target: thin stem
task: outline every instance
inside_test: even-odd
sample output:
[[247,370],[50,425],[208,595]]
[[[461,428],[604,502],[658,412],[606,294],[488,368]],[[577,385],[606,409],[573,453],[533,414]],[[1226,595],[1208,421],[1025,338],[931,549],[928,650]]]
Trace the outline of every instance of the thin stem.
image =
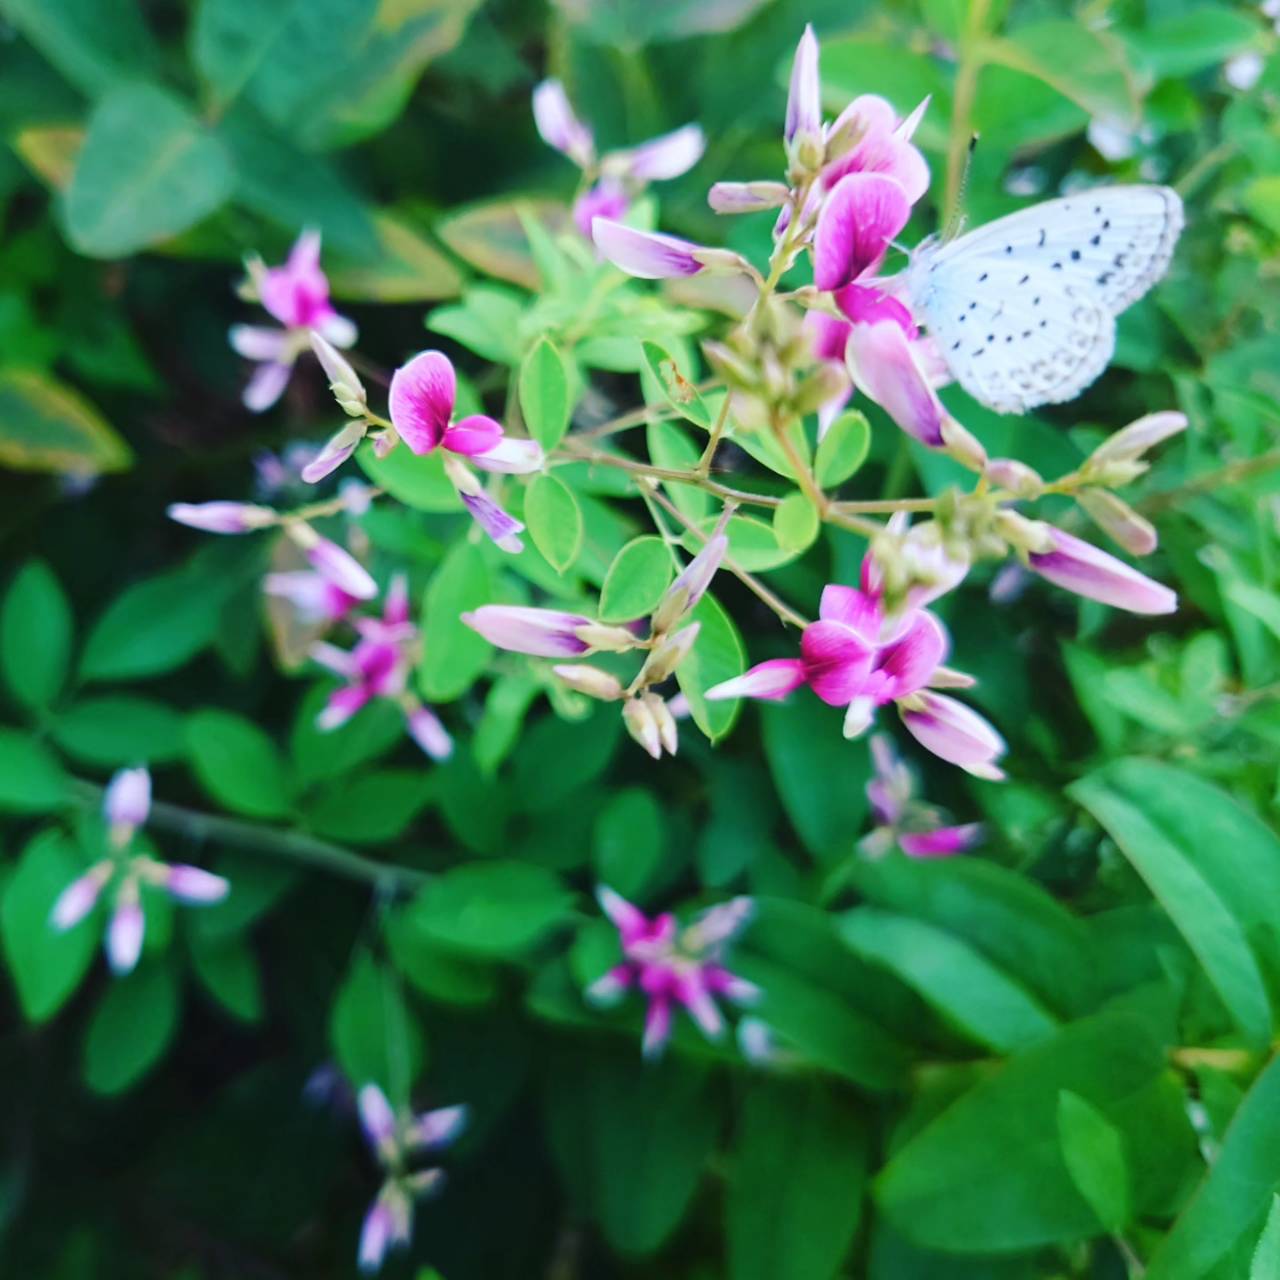
[[[417,869],[365,858],[339,846],[297,831],[289,831],[187,809],[170,803],[152,802],[147,826],[178,833],[194,841],[227,846],[273,858],[307,865],[381,888],[396,890],[409,890],[424,885],[434,878],[428,873]],[[84,807],[101,808],[105,788],[85,780],[73,779],[71,785],[73,799]]]
[[[301,507],[281,515],[281,521],[307,521],[338,514],[345,510],[349,499],[340,495]],[[386,492],[379,488],[372,488],[368,495],[371,501],[384,496]]]
[[956,216],[965,164],[973,133],[972,117],[977,95],[978,81],[984,60],[982,49],[990,0],[973,0],[968,8],[966,27],[960,39],[947,158],[944,208],[948,223]]
[[342,355],[362,374],[384,387],[390,387],[391,375],[381,366],[371,361],[354,350],[347,350]]
[[[802,629],[809,625],[808,620],[791,608],[753,575],[741,568],[731,557],[726,555],[722,562],[723,566],[731,572],[784,622]],[[657,490],[656,486],[651,486],[652,499],[703,543],[709,540],[709,535],[685,517],[673,503]]]
[[723,402],[707,444],[700,458],[696,468],[696,473],[704,479],[708,477],[715,452],[727,423],[732,396],[732,392],[726,392]]
[[[640,406],[591,429],[575,433],[570,439],[574,441],[585,441],[597,439],[637,426],[645,425],[651,421],[673,420],[684,416],[671,407],[664,408],[649,406]],[[700,395],[716,389],[721,385],[714,378],[695,385],[695,389]]]
[[917,498],[915,499],[897,499],[840,501],[830,502],[830,510],[841,513],[870,515],[881,514],[893,514],[898,512],[931,513],[937,508],[937,498]]
[[661,467],[634,459],[593,450],[576,451],[569,442],[565,442],[564,456],[556,461],[565,462],[585,462],[613,467],[652,479],[676,482],[700,488],[725,500],[771,508],[781,506],[782,498],[735,489],[700,475],[695,471]]

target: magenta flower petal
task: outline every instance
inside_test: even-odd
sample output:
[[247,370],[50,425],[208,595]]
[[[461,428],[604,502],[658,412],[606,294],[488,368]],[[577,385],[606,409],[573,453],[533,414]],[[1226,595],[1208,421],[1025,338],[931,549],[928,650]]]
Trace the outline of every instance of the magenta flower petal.
[[624,964],[613,967],[587,987],[584,994],[588,1001],[600,1007],[610,1007],[616,1004],[634,983],[636,975],[632,965]]
[[634,277],[652,279],[696,275],[703,267],[694,255],[701,247],[691,242],[661,233],[640,231],[609,219],[597,217],[592,222],[592,238],[604,257],[620,269]]
[[856,384],[885,410],[898,426],[920,442],[935,448],[944,445],[943,424],[947,414],[915,361],[909,341],[898,323],[888,320],[853,326],[848,346],[850,369]]
[[316,725],[323,732],[331,731],[346,723],[371,700],[372,694],[370,690],[359,685],[352,685],[340,688],[334,691],[317,717]]
[[892,643],[882,648],[877,656],[876,667],[890,679],[889,691],[882,701],[905,696],[925,686],[938,666],[945,660],[949,646],[947,633],[936,617],[930,613],[922,611],[915,615],[907,631]]
[[263,412],[277,402],[287,386],[292,373],[292,365],[272,361],[259,364],[251,376],[242,393],[242,403],[252,412]]
[[914,858],[930,858],[951,856],[969,849],[981,839],[983,827],[981,823],[975,823],[934,829],[930,831],[914,833],[899,833],[898,843],[904,853]]
[[813,353],[818,360],[838,362],[843,365],[851,327],[847,322],[818,311],[811,311],[806,314],[803,324],[811,339]]
[[483,454],[493,449],[502,441],[504,434],[501,424],[486,415],[476,414],[446,428],[440,442],[444,448],[454,453],[466,456]]
[[875,287],[853,283],[837,291],[834,296],[837,305],[845,316],[854,323],[871,324],[884,320],[891,320],[899,325],[910,339],[918,337],[918,329],[908,308],[897,298]]
[[977,776],[994,780],[1005,776],[995,763],[1006,751],[1005,741],[983,717],[951,697],[928,690],[920,690],[900,710],[901,718],[912,735],[929,751]]
[[790,79],[784,126],[784,140],[788,145],[798,136],[803,135],[817,139],[821,137],[822,127],[821,94],[819,74],[819,46],[811,24],[807,23],[795,53]]
[[418,745],[433,760],[445,760],[451,757],[454,747],[453,740],[438,717],[429,707],[419,707],[408,715],[406,720],[408,731]]
[[146,823],[151,803],[151,782],[148,770],[144,766],[117,772],[111,780],[104,794],[104,817],[111,826],[141,827]]
[[836,584],[830,584],[824,588],[820,601],[819,614],[820,620],[841,623],[856,630],[865,640],[872,641],[878,638],[883,621],[883,614],[877,598],[872,594],[858,589]]
[[639,182],[670,179],[681,176],[696,164],[705,150],[706,140],[702,130],[697,124],[690,124],[643,143],[632,149],[613,153],[605,159],[610,172],[616,171]]
[[590,625],[591,620],[584,616],[561,611],[520,606],[485,605],[461,615],[462,621],[497,647],[534,656],[553,657],[577,656],[585,653],[592,647],[578,636],[579,629]]
[[580,167],[587,167],[594,160],[594,142],[592,132],[575,114],[561,82],[555,79],[548,79],[539,84],[534,91],[532,102],[535,124],[542,139],[554,149],[568,156]]
[[872,666],[875,649],[850,627],[841,623],[820,621],[805,628],[800,641],[806,681],[817,696],[831,706],[846,706],[860,693]]
[[121,902],[115,909],[110,920],[106,941],[106,949],[109,968],[118,976],[124,976],[135,968],[140,958],[144,936],[145,922],[140,902],[134,899]]
[[636,907],[615,891],[601,884],[596,890],[596,897],[601,909],[619,931],[624,949],[640,938],[647,936],[650,930],[650,920]]
[[824,290],[838,289],[879,265],[888,247],[889,241],[901,231],[909,217],[910,205],[902,186],[893,179],[879,174],[855,173],[842,178],[826,198],[819,218],[814,240],[814,274],[817,287]]
[[1051,582],[1071,592],[1134,613],[1153,615],[1175,612],[1177,605],[1176,593],[1095,546],[1055,528],[1049,528],[1054,547],[1048,552],[1028,554],[1030,568]]
[[707,690],[705,696],[709,701],[741,697],[747,697],[769,700],[781,700],[805,683],[805,666],[801,659],[773,659],[756,665],[740,676],[721,683]]
[[433,450],[440,442],[451,420],[456,400],[456,376],[449,358],[439,351],[429,350],[420,353],[394,372],[389,393],[390,416],[396,431],[415,454],[426,454]]

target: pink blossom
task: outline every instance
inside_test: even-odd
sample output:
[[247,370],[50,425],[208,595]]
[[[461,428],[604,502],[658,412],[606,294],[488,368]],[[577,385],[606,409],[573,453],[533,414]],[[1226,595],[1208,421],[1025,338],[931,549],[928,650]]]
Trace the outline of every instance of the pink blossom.
[[673,915],[666,913],[650,918],[613,891],[602,885],[596,892],[602,909],[618,930],[624,960],[596,981],[587,991],[588,998],[599,1005],[613,1004],[632,988],[640,991],[649,1001],[643,1043],[644,1057],[651,1059],[661,1056],[670,1034],[674,1009],[682,1006],[706,1037],[713,1040],[723,1035],[724,1023],[716,997],[741,1005],[753,1002],[760,995],[757,987],[729,971],[722,962],[723,950],[750,918],[750,901],[742,898],[706,911],[682,934]]
[[267,507],[241,502],[220,500],[196,504],[188,503],[172,503],[166,509],[166,514],[176,522],[202,531],[224,534],[241,534],[270,526],[277,521],[276,512]]
[[814,280],[818,289],[833,291],[872,273],[882,261],[891,241],[905,226],[910,212],[910,202],[901,184],[893,178],[877,173],[856,172],[843,177],[827,195],[819,215],[814,241]]
[[109,966],[116,976],[123,976],[131,972],[136,966],[140,957],[144,937],[145,923],[143,912],[137,896],[136,883],[128,881],[121,891],[109,923],[106,941],[106,950]]
[[118,843],[127,843],[137,828],[145,824],[149,815],[151,800],[151,785],[149,771],[144,766],[120,771],[114,775],[104,793],[104,815],[113,832],[113,838],[117,832],[122,833]]
[[113,873],[113,867],[111,861],[102,861],[75,879],[61,891],[51,910],[50,923],[55,930],[61,932],[72,928],[86,917],[96,905],[103,889]]
[[266,311],[284,327],[280,329],[245,325],[234,325],[230,332],[231,345],[240,355],[259,364],[243,394],[245,406],[256,412],[267,409],[279,398],[288,382],[297,357],[308,345],[310,332],[317,332],[335,347],[349,348],[357,338],[354,323],[336,312],[330,302],[328,281],[320,265],[320,233],[305,230],[295,243],[285,263],[275,268],[251,267],[251,286]]
[[621,270],[635,277],[649,279],[690,276],[705,269],[698,256],[701,246],[680,238],[660,233],[643,231],[604,217],[595,217],[591,225],[592,239],[603,256]]
[[582,168],[590,166],[596,158],[592,130],[577,117],[561,82],[555,79],[549,79],[542,82],[535,88],[532,101],[535,124],[541,137],[548,145],[566,155]]
[[1042,525],[1050,545],[1044,552],[1029,552],[1027,559],[1031,569],[1055,584],[1082,596],[1128,611],[1141,614],[1161,614],[1173,612],[1177,607],[1177,596],[1173,591],[1095,546],[1051,526]]
[[926,97],[906,119],[899,120],[891,104],[881,97],[868,94],[855,98],[827,129],[828,165],[823,177],[828,189],[834,188],[846,176],[856,173],[877,173],[891,178],[900,185],[910,205],[916,203],[928,188],[930,176],[927,164],[911,140],[928,105]]
[[973,710],[949,696],[924,689],[903,700],[899,706],[900,715],[906,727],[919,742],[934,754],[976,776],[997,781],[1005,776],[995,763],[1007,750],[1005,742],[991,725]]
[[309,569],[268,573],[263,580],[263,589],[265,593],[287,600],[294,606],[301,620],[307,623],[335,623],[345,618],[362,599],[332,582],[323,574]]
[[187,904],[211,904],[224,900],[231,889],[228,879],[194,866],[183,864],[173,864],[165,867],[164,886],[172,897]]
[[923,858],[949,856],[972,847],[982,836],[982,825],[941,826],[936,810],[916,799],[914,774],[898,756],[888,735],[876,734],[870,742],[874,772],[865,789],[877,828],[861,842],[863,849],[874,856],[881,855],[895,845],[910,857]]
[[795,53],[790,79],[784,126],[784,139],[789,149],[797,139],[815,144],[821,140],[822,130],[821,88],[819,74],[819,46],[811,24],[807,24]]

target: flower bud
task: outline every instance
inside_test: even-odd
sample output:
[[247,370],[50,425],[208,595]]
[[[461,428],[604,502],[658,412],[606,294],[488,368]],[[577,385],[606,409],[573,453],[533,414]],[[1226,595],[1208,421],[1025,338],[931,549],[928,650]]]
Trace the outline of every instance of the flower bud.
[[788,189],[783,183],[758,181],[754,182],[716,182],[709,190],[707,200],[712,210],[721,214],[739,214],[756,212],[785,205],[788,195]]
[[107,933],[106,948],[109,966],[118,977],[133,971],[141,954],[145,925],[136,879],[129,878],[121,885]]
[[171,896],[187,904],[211,904],[223,900],[230,891],[230,884],[227,879],[194,866],[183,864],[174,864],[165,868],[164,887]]
[[[703,270],[704,265],[696,255],[701,246],[679,238],[659,233],[642,231],[602,217],[595,217],[592,223],[592,239],[602,255],[616,267],[637,278],[655,279],[693,275]],[[706,251],[720,254],[725,251]]]
[[1086,465],[1136,461],[1157,444],[1185,430],[1188,424],[1186,415],[1176,411],[1163,411],[1144,416],[1115,433],[1094,451]]
[[807,24],[796,49],[790,80],[784,127],[784,139],[790,155],[808,172],[821,163],[822,117],[819,69],[819,45],[811,24]]
[[1029,553],[1028,558],[1029,567],[1053,583],[1077,594],[1128,611],[1141,614],[1161,614],[1173,612],[1177,609],[1177,596],[1173,591],[1092,545],[1051,526],[1044,525],[1050,544],[1048,550]]
[[103,860],[75,879],[62,890],[52,907],[49,920],[50,926],[60,932],[74,927],[94,908],[103,889],[113,873],[113,866],[110,860]]
[[659,725],[647,701],[642,698],[631,698],[624,705],[622,713],[625,727],[632,738],[655,760],[660,759],[662,754],[662,743]]
[[569,687],[587,696],[606,701],[618,700],[625,696],[625,690],[616,676],[587,664],[565,664],[552,667],[553,672]]
[[351,457],[367,432],[367,423],[362,420],[344,425],[327,441],[313,460],[302,469],[301,478],[304,482],[315,483],[329,475]]
[[576,628],[575,635],[592,649],[608,652],[627,652],[637,647],[637,639],[634,633],[625,627],[587,621]]
[[288,535],[302,551],[313,568],[335,586],[358,599],[373,599],[378,593],[377,584],[364,567],[348,552],[331,541],[322,537],[307,523],[295,520],[285,525]]
[[263,506],[230,501],[212,501],[198,504],[172,503],[166,509],[166,514],[174,521],[202,531],[224,534],[241,534],[273,525],[278,519],[276,511]]
[[1101,529],[1118,544],[1133,555],[1144,556],[1153,552],[1159,543],[1155,527],[1120,498],[1105,489],[1085,488],[1075,494],[1078,503]]
[[1041,495],[1044,488],[1043,478],[1032,468],[1018,460],[1010,458],[1001,458],[988,461],[984,473],[989,482],[1010,492],[1020,498],[1032,499]]
[[678,746],[678,729],[676,721],[666,701],[659,695],[650,691],[643,694],[642,699],[648,708],[653,721],[656,725],[661,746],[671,756],[677,755]]
[[[461,615],[461,620],[492,644],[500,648],[533,656],[552,657],[581,656],[594,647],[592,641],[581,633],[590,627],[598,626],[585,616],[561,611],[520,606],[485,605]],[[627,631],[628,647],[634,645],[634,637]],[[622,630],[618,628],[602,628],[608,631]]]
[[329,380],[329,385],[338,404],[348,416],[355,418],[363,417],[367,410],[367,393],[358,375],[347,359],[339,353],[335,347],[312,328],[309,333],[310,343]]
[[986,450],[979,440],[949,415],[944,415],[941,420],[941,435],[944,451],[962,465],[971,470],[980,472],[986,467],[988,460]]
[[718,523],[715,531],[695,557],[681,572],[667,590],[651,618],[651,628],[655,634],[668,631],[679,621],[695,608],[710,585],[728,549],[728,538],[723,532],[729,516],[727,509]]
[[651,650],[637,679],[641,686],[660,684],[671,676],[693,647],[701,625],[695,622],[675,633],[662,635]]

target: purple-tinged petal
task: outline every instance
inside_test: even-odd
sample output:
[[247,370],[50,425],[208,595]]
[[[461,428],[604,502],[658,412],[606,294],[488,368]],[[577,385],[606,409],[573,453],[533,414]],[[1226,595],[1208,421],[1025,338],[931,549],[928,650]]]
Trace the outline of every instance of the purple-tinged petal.
[[858,632],[865,640],[874,641],[879,637],[883,621],[883,612],[875,595],[858,589],[837,584],[829,584],[824,589],[820,600],[819,617],[822,621],[842,623]]
[[1005,776],[995,763],[1007,750],[1004,740],[984,718],[952,697],[922,689],[900,706],[900,715],[908,730],[929,751],[979,777],[996,780]]
[[409,714],[406,719],[408,731],[418,745],[430,758],[440,761],[449,759],[453,753],[454,745],[453,740],[434,711],[424,706],[420,706]]
[[63,889],[55,901],[50,914],[49,922],[51,927],[60,932],[70,929],[83,920],[94,908],[111,873],[111,864],[103,861],[74,880]]
[[503,436],[494,447],[482,454],[472,456],[471,461],[474,466],[484,471],[506,474],[529,474],[541,470],[545,462],[545,454],[542,447],[537,441]]
[[596,217],[592,223],[592,239],[606,259],[625,272],[635,277],[650,279],[690,276],[701,271],[703,266],[694,255],[701,247],[688,241],[659,233],[641,231],[602,217]]
[[713,1041],[720,1038],[724,1031],[723,1017],[713,998],[703,982],[700,969],[694,969],[680,977],[675,988],[675,999],[684,1006],[692,1019],[706,1038]]
[[632,965],[624,964],[613,967],[593,982],[585,989],[584,996],[589,1002],[598,1007],[606,1008],[614,1006],[635,982],[636,974]]
[[834,294],[834,300],[844,315],[854,324],[872,324],[887,320],[897,323],[908,337],[914,340],[918,335],[918,329],[907,306],[897,298],[873,286],[853,283],[845,286]]
[[288,335],[284,330],[272,327],[237,324],[229,329],[229,342],[233,349],[244,358],[257,362],[275,362],[280,359],[288,343]]
[[504,434],[501,424],[486,415],[478,414],[467,417],[445,429],[440,444],[449,451],[464,456],[483,454],[492,450],[502,441]]
[[784,126],[784,139],[788,146],[798,137],[820,140],[822,131],[821,91],[819,73],[819,45],[811,24],[807,24],[795,52],[790,79]]
[[373,1273],[379,1270],[392,1241],[395,1225],[390,1210],[379,1195],[367,1213],[363,1224],[359,1243],[358,1262],[360,1270],[366,1273]]
[[617,172],[626,177],[642,182],[671,179],[681,176],[692,168],[702,156],[706,145],[705,135],[697,124],[689,124],[643,143],[632,149],[612,153],[605,159],[605,167],[609,173]]
[[787,203],[788,189],[784,183],[758,181],[754,182],[717,182],[709,189],[707,199],[709,207],[716,213],[729,215],[750,213],[782,207]]
[[548,79],[539,84],[534,91],[532,102],[535,124],[542,139],[554,149],[568,156],[582,169],[588,166],[594,161],[594,141],[591,129],[577,118],[559,79]]
[[877,267],[887,251],[889,241],[901,231],[909,217],[910,205],[901,185],[893,179],[879,174],[855,173],[842,178],[825,200],[817,225],[814,244],[814,274],[816,287],[823,290],[836,290]]
[[598,885],[596,889],[596,897],[602,911],[619,931],[624,948],[638,938],[647,936],[651,929],[651,922],[645,914],[615,891],[603,885]]
[[271,361],[260,363],[251,376],[242,393],[242,403],[252,412],[263,412],[276,403],[285,390],[292,373],[292,364]]
[[842,623],[819,621],[805,628],[800,641],[806,681],[820,699],[832,706],[846,706],[861,690],[870,672],[875,651],[856,631]]
[[346,723],[371,700],[371,692],[363,687],[354,685],[340,688],[334,691],[317,717],[316,722],[317,728],[323,732],[331,731]]
[[921,610],[913,618],[907,630],[897,640],[881,649],[876,658],[876,667],[891,679],[890,687],[880,701],[903,697],[925,686],[947,655],[949,644],[947,633],[936,617],[930,613]]
[[358,334],[357,327],[353,321],[333,311],[311,324],[315,331],[334,347],[347,349],[354,345]]
[[464,1104],[436,1109],[417,1116],[407,1135],[409,1143],[424,1149],[438,1149],[452,1143],[465,1128],[468,1120],[468,1109]]
[[763,991],[758,985],[740,977],[722,966],[710,965],[703,969],[703,980],[708,990],[714,995],[722,996],[736,1005],[751,1005],[759,1001]]
[[323,446],[315,458],[301,470],[301,479],[307,483],[316,483],[328,476],[351,457],[367,432],[367,424],[362,421],[349,423],[338,430]]
[[1053,543],[1052,549],[1044,553],[1029,553],[1028,560],[1030,568],[1056,585],[1082,596],[1135,613],[1153,615],[1174,612],[1178,606],[1176,593],[1098,548],[1055,528],[1050,528],[1049,533]]
[[109,967],[116,976],[123,976],[135,969],[141,954],[145,925],[142,908],[136,897],[136,887],[132,896],[123,898],[114,910],[109,924],[106,941],[106,950]]
[[1157,444],[1185,430],[1188,424],[1186,415],[1176,411],[1162,411],[1147,415],[1129,424],[1111,436],[1092,453],[1090,463],[1103,464],[1133,462]]
[[499,548],[512,554],[518,554],[524,547],[519,535],[526,526],[508,513],[485,493],[460,492],[459,496],[472,517]]
[[898,426],[920,442],[935,448],[945,445],[943,429],[945,410],[914,359],[910,343],[899,324],[890,320],[853,326],[848,345],[849,370],[856,384],[885,410]]
[[278,516],[272,509],[259,505],[229,501],[212,501],[203,503],[172,503],[166,509],[167,516],[176,522],[202,531],[224,534],[239,534],[264,528],[276,522]]
[[185,903],[194,905],[211,904],[224,900],[230,891],[230,882],[225,878],[197,867],[185,864],[175,864],[168,867],[165,879],[165,887],[171,896]]
[[426,454],[436,448],[451,420],[456,402],[456,377],[452,363],[441,351],[429,350],[420,353],[394,372],[389,392],[390,417],[397,433],[415,454]]
[[801,659],[773,659],[756,665],[740,676],[721,683],[707,690],[705,696],[709,701],[743,697],[771,700],[781,700],[805,683],[805,666]]
[[360,600],[373,599],[378,593],[377,584],[365,568],[348,552],[331,541],[317,536],[315,542],[303,549],[307,560],[325,579],[344,592]]
[[360,1089],[357,1096],[357,1105],[363,1129],[370,1143],[376,1147],[395,1138],[397,1126],[394,1112],[385,1094],[378,1085],[370,1083]]
[[902,819],[914,791],[912,775],[905,763],[899,758],[891,738],[885,734],[877,734],[871,739],[870,748],[874,772],[873,778],[867,783],[866,792],[877,825],[896,827]]
[[648,1008],[642,1043],[642,1055],[646,1061],[654,1061],[661,1057],[671,1033],[672,1012],[670,997],[663,995],[651,997]]
[[593,185],[575,199],[572,211],[573,220],[580,233],[589,241],[592,237],[592,223],[598,216],[615,222],[624,219],[631,205],[630,197],[622,186],[610,179],[605,178]]
[[850,324],[836,317],[817,311],[811,311],[806,314],[803,324],[810,337],[814,356],[820,360],[844,363],[847,345],[851,330]]
[[982,838],[983,830],[981,823],[969,824],[938,828],[929,832],[899,833],[898,843],[904,853],[910,857],[919,858],[945,857],[966,851]]
[[103,805],[104,817],[111,826],[141,827],[147,822],[151,803],[151,782],[148,770],[144,766],[116,772],[106,788]]
[[590,625],[590,619],[584,616],[560,611],[519,606],[486,605],[461,615],[461,620],[497,647],[534,656],[551,657],[579,656],[589,651],[591,646],[577,636],[579,628]]

